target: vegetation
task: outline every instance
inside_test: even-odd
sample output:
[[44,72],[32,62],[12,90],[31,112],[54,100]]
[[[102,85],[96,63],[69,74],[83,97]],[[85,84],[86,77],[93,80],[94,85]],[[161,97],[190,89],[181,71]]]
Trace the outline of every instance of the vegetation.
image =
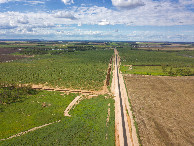
[[194,75],[194,68],[184,67],[177,67],[167,66],[161,65],[163,66],[132,66],[132,69],[129,69],[129,66],[121,66],[120,69],[122,72],[122,73],[127,74],[131,74],[148,75],[154,75],[167,76],[171,75],[169,76],[190,76]]
[[[4,140],[0,141],[0,145],[114,145],[115,141],[114,136],[114,100],[111,98],[107,99],[102,95],[95,98],[83,100],[70,111],[71,117],[64,117],[63,112],[70,103],[78,94],[73,94],[65,95],[55,91],[41,91],[32,89],[29,85],[36,84],[41,84],[53,87],[94,90],[101,90],[104,84],[104,81],[106,77],[108,64],[113,52],[113,50],[106,49],[111,46],[101,43],[97,44],[83,43],[55,43],[50,42],[46,43],[36,42],[12,42],[14,43],[6,42],[0,44],[0,54],[8,54],[0,65],[0,118],[2,119],[0,125],[0,139],[6,139]],[[34,131],[29,132],[24,135],[7,140],[6,138],[11,136],[45,124],[52,123],[61,120],[61,121]],[[7,57],[11,58],[13,56],[27,57],[24,59],[12,61]],[[109,122],[107,124],[108,107],[109,102],[110,103],[111,113]]]
[[23,99],[28,95],[33,95],[37,94],[37,91],[33,89],[29,86],[20,87],[16,85],[12,84],[14,85],[0,85],[0,104],[9,104],[17,102],[22,102]]
[[[59,95],[62,93],[58,92],[40,91],[36,91],[36,93],[34,94],[28,94],[27,96],[25,92],[23,92],[22,99],[20,102],[13,102],[9,104],[0,104],[1,112],[0,117],[1,121],[0,126],[0,139],[4,138],[8,138],[8,137],[13,135],[30,129],[41,125],[59,120],[63,118],[63,113],[65,109],[69,104],[76,96],[76,94],[64,95],[65,96]],[[18,90],[21,92],[22,88]],[[13,90],[9,91],[13,93]]]
[[0,83],[29,84],[45,84],[56,87],[56,86],[68,88],[79,89],[87,89],[100,90],[103,85],[103,81],[105,80],[108,64],[111,57],[113,53],[113,50],[89,50],[91,51],[71,52],[60,55],[37,55],[33,58],[27,58],[23,60],[18,60],[13,62],[7,63],[1,63],[0,66],[1,70],[0,71]]
[[[59,145],[114,145],[115,140],[114,131],[114,100],[110,98],[105,100],[104,96],[98,96],[100,97],[90,99],[86,99],[82,101],[77,105],[76,105],[75,109],[70,111],[71,117],[63,117],[60,123],[56,123],[29,133],[25,135],[8,140],[0,142],[1,145]],[[111,104],[110,109],[111,107],[110,119],[107,127],[106,125],[106,121],[108,109],[109,102]],[[45,117],[53,114],[49,109],[53,106],[53,110],[55,107],[55,112],[58,113],[57,106],[59,105],[55,104],[46,108],[50,115],[43,116]],[[44,120],[40,114],[36,114],[39,115],[36,120]],[[67,98],[63,98],[64,104],[66,99]],[[55,103],[55,98],[51,100]],[[33,108],[31,112],[34,112],[35,108]],[[50,94],[54,94],[54,92],[49,92]],[[57,96],[58,98],[62,98],[58,95]],[[61,115],[64,112],[60,111]],[[32,103],[38,105],[38,103]],[[63,110],[66,108],[63,106]],[[15,125],[18,127],[20,126]],[[37,99],[40,100],[42,99]],[[61,101],[60,104],[61,106]],[[53,116],[54,117],[57,115]]]
[[[161,75],[180,76],[189,76],[194,75],[194,60],[192,56],[194,51],[153,51],[137,50],[139,49],[133,50],[129,48],[124,48],[122,49],[117,49],[119,50],[119,54],[121,57],[122,66],[120,68],[123,73],[135,74],[156,75]],[[131,70],[130,68],[129,70],[129,66],[124,66],[126,65],[133,65]]]

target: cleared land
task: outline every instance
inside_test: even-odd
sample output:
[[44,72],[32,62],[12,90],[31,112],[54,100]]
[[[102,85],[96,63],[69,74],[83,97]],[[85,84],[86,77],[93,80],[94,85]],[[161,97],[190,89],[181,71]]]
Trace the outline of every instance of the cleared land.
[[147,146],[154,145],[188,145],[186,146],[194,145],[194,139],[193,141],[194,132],[193,134],[194,129],[193,125],[194,117],[194,110],[193,112],[194,104],[194,97],[193,99],[194,91],[193,89],[194,85],[194,77],[167,77],[151,76],[129,75],[125,75],[124,77],[126,85],[131,102],[134,113],[139,129],[139,134],[143,145]]
[[0,62],[12,61],[13,60],[23,59],[25,57],[23,56],[19,55],[21,56],[9,55],[12,53],[19,52],[19,49],[15,48],[1,48],[1,45],[0,48]]

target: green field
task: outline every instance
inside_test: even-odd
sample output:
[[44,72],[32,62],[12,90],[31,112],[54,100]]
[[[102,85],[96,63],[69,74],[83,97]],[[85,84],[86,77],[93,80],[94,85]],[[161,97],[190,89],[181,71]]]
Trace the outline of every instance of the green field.
[[96,90],[101,90],[105,79],[109,61],[113,54],[113,50],[92,50],[88,51],[84,51],[68,52],[64,54],[56,55],[52,55],[48,54],[44,55],[37,55],[33,58],[28,58],[8,63],[0,63],[0,83],[13,84],[43,84],[51,86],[56,87],[56,86],[66,88]]
[[171,75],[178,76],[190,75],[194,75],[194,68],[185,67],[177,68],[172,68],[172,69],[171,71],[171,67],[166,67],[165,72],[162,68],[162,66],[133,66],[130,70],[128,66],[121,66],[120,69],[121,72],[125,74],[131,74],[148,75],[152,75],[169,76],[170,74],[170,70],[172,73]]
[[[63,112],[67,106],[70,101],[76,96],[72,94],[70,95],[61,96],[59,92],[54,92],[42,91],[35,96],[28,97],[24,102],[19,103],[15,103],[5,108],[3,112],[1,112],[1,119],[3,120],[0,125],[1,129],[1,138],[5,138],[9,136],[36,126],[61,119],[61,123],[55,123],[43,128],[9,140],[1,141],[0,145],[114,145],[115,140],[114,137],[114,101],[112,98],[106,99],[102,95],[95,98],[82,100],[74,109],[70,111],[71,117],[64,117]],[[111,111],[108,126],[106,126],[106,122],[109,102]],[[52,105],[44,108],[41,105],[43,101]]]
[[[106,46],[100,46],[91,47],[91,45],[73,45],[63,46],[63,44],[55,44],[53,47],[52,44],[28,44],[28,43],[20,45],[12,43],[14,44],[1,44],[0,47],[5,48],[16,48],[21,46],[22,50],[18,52],[12,53],[15,55],[29,55],[31,56],[24,59],[8,62],[0,63],[0,133],[0,139],[6,139],[5,140],[0,141],[0,145],[115,145],[115,138],[114,134],[115,130],[114,113],[114,100],[111,98],[107,98],[108,95],[100,95],[97,97],[90,99],[84,99],[70,111],[71,117],[64,117],[64,112],[66,108],[78,94],[63,94],[60,92],[54,91],[48,92],[50,91],[35,90],[31,88],[31,84],[40,84],[56,88],[84,89],[87,90],[101,90],[104,84],[106,77],[109,62],[113,54],[113,50],[106,49]],[[7,139],[11,136],[48,123],[52,123],[54,124],[30,132],[24,135],[10,139]],[[110,119],[107,124],[108,107],[111,109]],[[55,122],[60,120],[60,122]]]
[[[38,126],[59,120],[63,118],[63,113],[65,109],[69,104],[76,96],[75,94],[66,95],[62,96],[60,94],[62,93],[58,92],[38,91],[37,92],[37,93],[33,95],[25,95],[23,98],[16,102],[14,102],[7,104],[0,104],[1,112],[0,117],[1,121],[0,126],[0,139],[8,137],[15,134],[32,128]],[[1,92],[2,94],[2,89]]]
[[[118,49],[121,60],[122,65],[121,65],[120,69],[123,73],[132,74],[156,75],[171,75],[175,76],[180,75],[180,76],[189,75],[194,75],[194,51],[147,51],[141,50],[135,49],[137,50],[131,50],[131,48],[125,48],[121,49]],[[123,65],[143,65],[141,66],[133,66],[130,70],[129,67]],[[158,66],[147,66],[149,65],[160,65]]]

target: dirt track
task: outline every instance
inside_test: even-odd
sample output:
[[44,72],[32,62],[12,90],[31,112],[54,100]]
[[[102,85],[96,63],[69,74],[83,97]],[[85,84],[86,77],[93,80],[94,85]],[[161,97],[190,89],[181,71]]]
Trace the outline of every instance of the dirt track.
[[74,106],[79,103],[80,97],[81,96],[77,96],[68,106],[64,112],[64,116],[72,117],[71,116],[70,114],[69,116],[69,112],[73,107]]
[[133,110],[135,114],[139,129],[140,137],[143,145],[147,146],[154,145],[180,145],[189,146],[194,145],[194,124],[193,126],[194,118],[194,89],[194,77],[161,77],[153,76],[125,75],[124,77],[128,91],[128,93],[131,99]]
[[112,86],[111,88],[112,92],[115,96],[115,134],[116,146],[138,146],[139,144],[137,138],[136,131],[134,126],[134,122],[132,116],[132,111],[130,110],[127,93],[126,90],[122,74],[119,73],[119,58],[117,50],[115,48],[114,68],[113,75]]

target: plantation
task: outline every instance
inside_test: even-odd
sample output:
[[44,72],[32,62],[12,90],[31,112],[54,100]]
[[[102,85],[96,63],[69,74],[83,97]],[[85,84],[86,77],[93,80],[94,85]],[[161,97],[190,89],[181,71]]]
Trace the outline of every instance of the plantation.
[[[119,50],[119,54],[121,57],[121,61],[122,65],[120,69],[123,73],[135,74],[156,75],[161,75],[180,76],[189,76],[194,75],[194,62],[193,55],[194,51],[149,51],[141,50],[135,49],[137,50],[132,50],[129,48],[125,48],[121,49],[117,49]],[[129,69],[129,67],[124,65],[133,65],[132,69]]]
[[52,55],[48,54],[44,55],[37,55],[33,58],[28,58],[8,63],[1,63],[0,66],[1,70],[0,71],[0,83],[32,84],[42,84],[51,86],[56,87],[56,86],[66,88],[96,90],[101,90],[104,83],[109,61],[113,53],[113,50],[89,50],[91,51],[68,52],[64,54],[58,55]]
[[[105,45],[93,45],[88,43],[80,45],[53,43],[44,44],[38,43],[5,43],[0,45],[2,52],[7,52],[8,56],[21,58],[20,60],[16,60],[9,62],[4,62],[0,63],[0,140],[0,145],[114,145],[115,141],[114,134],[115,130],[114,125],[114,100],[107,95],[100,95],[91,99],[88,99],[84,96],[80,103],[72,108],[69,113],[72,117],[65,117],[64,112],[68,106],[79,94],[67,94],[56,91],[51,91],[36,90],[31,88],[31,85],[40,85],[63,89],[65,88],[72,89],[96,90],[94,91],[102,90],[103,88],[107,73],[108,65],[113,54],[113,50],[107,49]],[[109,121],[107,122],[108,108],[110,112]],[[3,61],[9,60],[9,58],[5,58]],[[12,136],[15,138],[7,139]]]
[[[45,108],[44,118],[41,116],[44,114],[37,113],[38,109],[32,108],[28,112],[29,108],[26,109],[25,115],[27,118],[28,116],[26,114],[34,115],[31,113],[36,112],[36,122],[41,121],[39,124],[44,121],[51,121],[61,119],[61,122],[53,124],[38,130],[29,133],[22,136],[18,137],[8,140],[0,142],[1,145],[114,145],[114,100],[110,98],[105,100],[104,96],[99,96],[95,98],[82,100],[74,109],[70,111],[71,117],[62,117],[63,114],[62,107],[63,104],[63,110],[65,109],[68,101],[74,97],[74,95],[69,96],[65,95],[65,98],[54,92],[49,92],[47,91],[40,94],[39,93],[39,97],[42,94],[46,96],[39,98],[34,98],[28,99],[28,105],[26,100],[26,106],[22,103],[18,103],[9,108],[9,112],[15,108],[16,112],[16,117],[20,113],[21,116],[24,116],[20,111],[20,106],[23,109],[28,106],[36,105],[37,107],[41,105],[36,102],[37,101],[41,102],[46,101],[47,103],[51,103],[51,106]],[[106,126],[106,122],[108,107],[109,102],[111,110],[108,126]],[[12,124],[9,122],[9,124],[14,125],[15,129],[20,128],[19,132],[23,126],[18,124],[20,122]],[[10,129],[14,127],[5,127],[2,129]],[[49,97],[49,100],[45,101],[46,97]],[[11,115],[10,118],[5,120],[8,121],[11,119]],[[48,94],[52,95],[52,97],[46,95]],[[11,121],[18,120],[20,119],[14,119]],[[21,124],[25,124],[22,121]],[[7,136],[11,133],[7,134]]]

